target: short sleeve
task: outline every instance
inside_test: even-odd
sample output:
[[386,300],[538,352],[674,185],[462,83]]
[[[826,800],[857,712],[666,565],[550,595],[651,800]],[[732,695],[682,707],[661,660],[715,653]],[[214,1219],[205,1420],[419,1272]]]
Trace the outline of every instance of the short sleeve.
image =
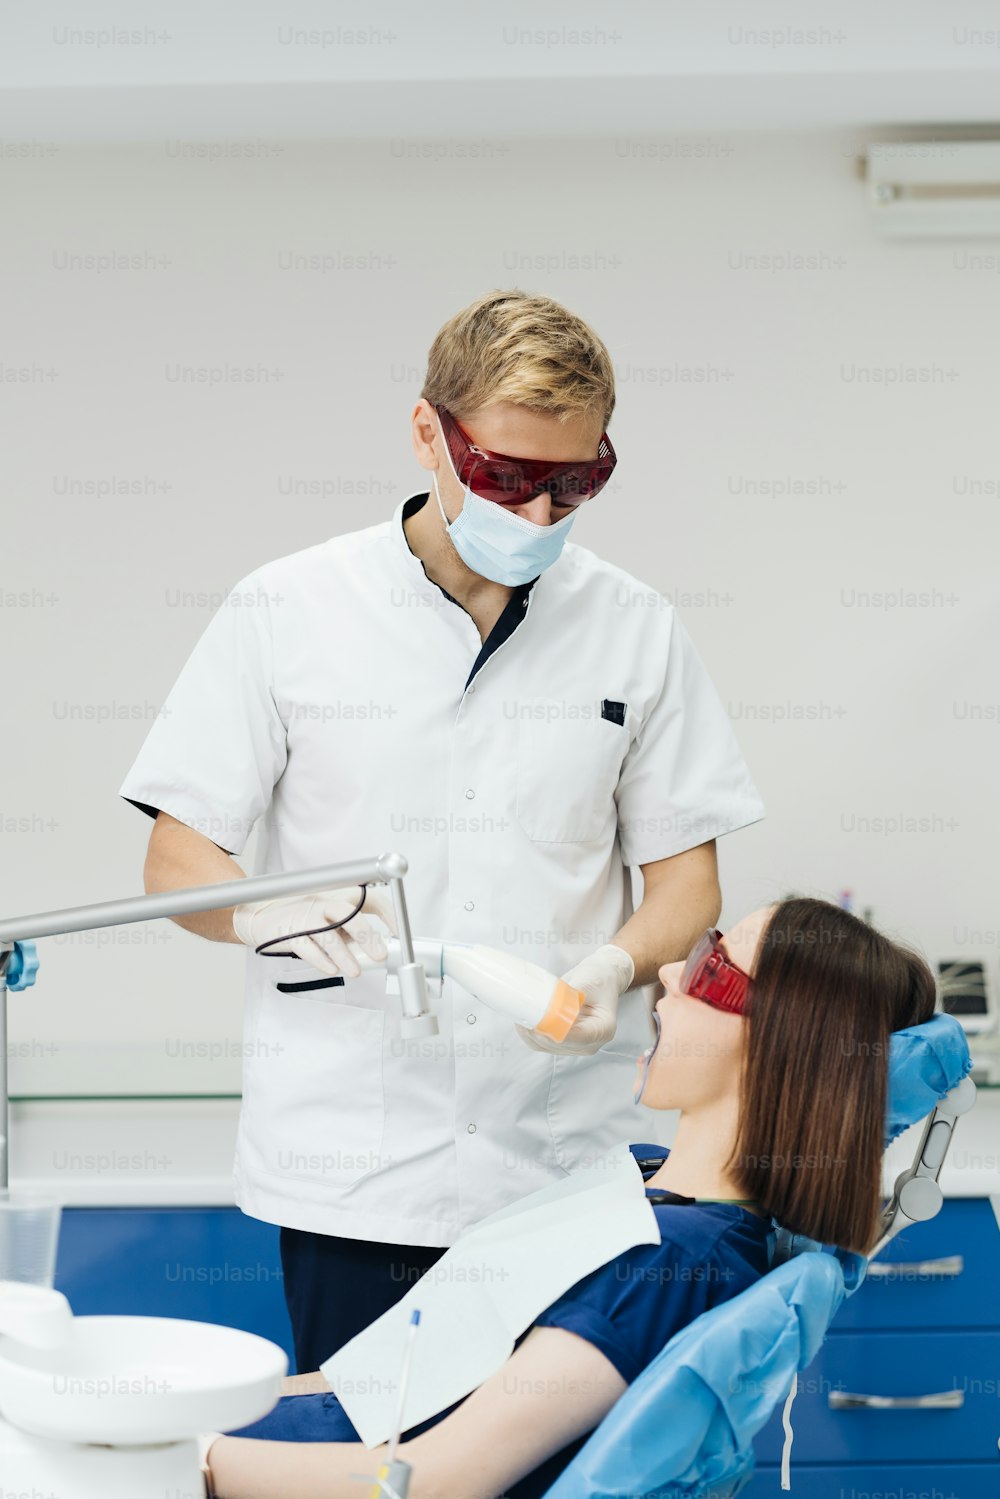
[[174,684],[120,790],[120,795],[153,818],[159,809],[205,835],[229,853],[240,854],[256,821],[266,808],[287,760],[285,728],[274,697],[272,645],[267,587],[252,574],[234,588],[212,618]]
[[571,1287],[536,1319],[536,1326],[557,1326],[576,1333],[604,1353],[627,1383],[631,1383],[675,1334],[709,1306],[709,1280],[678,1246],[668,1243],[629,1250]]
[[708,1204],[653,1207],[662,1238],[659,1243],[633,1247],[573,1285],[536,1319],[535,1326],[559,1326],[575,1333],[599,1348],[629,1384],[646,1368],[673,1337],[705,1311],[752,1285],[768,1269],[771,1221],[730,1204]]
[[634,866],[672,856],[764,818],[765,809],[742,754],[728,716],[710,678],[680,618],[673,613],[667,657],[661,690],[624,760],[616,793],[620,845],[624,864]]

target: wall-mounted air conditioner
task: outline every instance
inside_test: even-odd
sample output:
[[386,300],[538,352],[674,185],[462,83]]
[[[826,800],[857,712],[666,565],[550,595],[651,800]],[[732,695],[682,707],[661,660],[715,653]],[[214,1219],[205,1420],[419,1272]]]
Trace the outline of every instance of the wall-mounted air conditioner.
[[872,221],[882,234],[892,237],[939,237],[1000,236],[1000,140],[933,140],[872,143],[867,149],[864,168]]

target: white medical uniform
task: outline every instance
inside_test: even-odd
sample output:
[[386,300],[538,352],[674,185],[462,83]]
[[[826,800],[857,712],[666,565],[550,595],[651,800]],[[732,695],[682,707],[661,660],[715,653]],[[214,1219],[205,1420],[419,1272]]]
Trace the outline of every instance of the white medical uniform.
[[[261,827],[254,873],[299,870],[398,849],[410,862],[406,885],[413,934],[505,948],[560,974],[615,935],[633,910],[628,867],[662,859],[759,820],[765,814],[723,706],[677,614],[660,594],[573,542],[534,582],[516,591],[485,648],[471,616],[428,578],[404,535],[402,520],[427,500],[423,493],[398,504],[392,519],[266,563],[239,582],[201,636],[120,790],[151,816],[160,808],[238,857],[257,819]],[[561,1057],[527,1048],[506,1019],[446,980],[436,1039],[402,1042],[397,997],[386,995],[384,970],[366,972],[342,986],[281,993],[275,985],[322,980],[301,961],[247,953],[243,1098],[235,1170],[236,1201],[248,1215],[293,1228],[415,1246],[448,1246],[465,1226],[579,1166],[620,1140],[655,1138],[655,1116],[631,1103],[635,1063],[616,1056]],[[649,1042],[648,991],[623,997],[615,1049],[636,1056]]]

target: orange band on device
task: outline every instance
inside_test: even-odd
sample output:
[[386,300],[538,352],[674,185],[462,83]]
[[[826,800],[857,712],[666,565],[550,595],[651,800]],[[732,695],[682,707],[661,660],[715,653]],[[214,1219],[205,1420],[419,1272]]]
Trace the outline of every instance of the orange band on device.
[[552,999],[543,1017],[534,1028],[539,1032],[558,1042],[562,1042],[577,1018],[585,997],[583,992],[572,988],[560,978],[556,984]]

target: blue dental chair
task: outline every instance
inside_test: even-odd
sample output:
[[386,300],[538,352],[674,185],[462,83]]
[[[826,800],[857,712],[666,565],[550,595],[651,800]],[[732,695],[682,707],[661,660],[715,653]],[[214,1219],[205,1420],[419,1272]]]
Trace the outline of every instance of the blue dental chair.
[[[703,1314],[675,1336],[625,1392],[545,1496],[550,1499],[731,1499],[748,1484],[754,1469],[753,1439],[785,1398],[782,1488],[789,1488],[790,1410],[798,1377],[815,1356],[840,1305],[864,1281],[867,1257],[819,1244],[774,1225],[770,1272],[744,1292]],[[976,1089],[968,1075],[973,1065],[962,1026],[949,1015],[936,1014],[929,1022],[893,1033],[890,1045],[885,1145],[913,1124],[927,1118],[913,1164],[897,1178],[893,1194],[882,1215],[881,1236],[872,1257],[901,1229],[935,1216],[943,1201],[938,1179],[958,1117],[973,1107]]]

